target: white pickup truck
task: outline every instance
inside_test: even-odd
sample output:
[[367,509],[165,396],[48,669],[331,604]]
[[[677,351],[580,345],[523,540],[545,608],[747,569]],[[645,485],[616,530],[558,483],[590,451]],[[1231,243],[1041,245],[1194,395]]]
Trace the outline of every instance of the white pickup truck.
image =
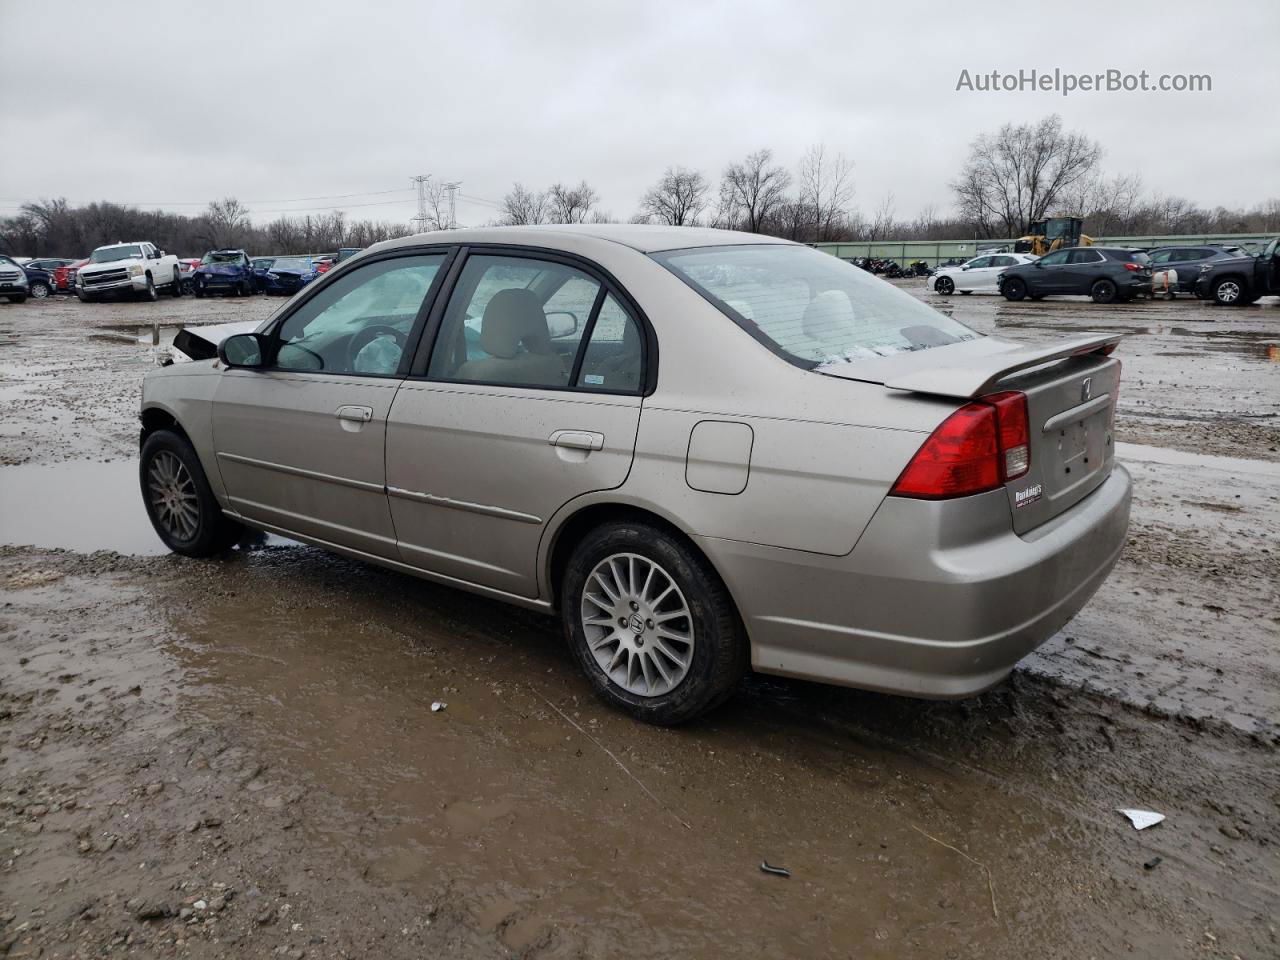
[[158,250],[152,243],[139,241],[99,247],[92,252],[86,265],[80,268],[76,276],[76,293],[81,302],[89,302],[109,292],[136,292],[151,300],[158,299],[158,290],[163,288],[173,296],[178,298],[182,293],[181,273],[177,257]]

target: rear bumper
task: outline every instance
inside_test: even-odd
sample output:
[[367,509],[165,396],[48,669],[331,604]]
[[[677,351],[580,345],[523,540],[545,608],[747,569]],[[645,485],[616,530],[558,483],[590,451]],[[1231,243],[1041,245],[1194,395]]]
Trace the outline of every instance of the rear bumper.
[[920,697],[953,698],[979,693],[1002,680],[1019,660],[1058,631],[1084,606],[1114,566],[1125,544],[1131,493],[1130,475],[1118,463],[1104,484],[1062,515],[1021,536],[1012,532],[1004,490],[943,503],[886,498],[851,555],[836,558],[724,540],[699,539],[736,599],[750,637],[755,670]]

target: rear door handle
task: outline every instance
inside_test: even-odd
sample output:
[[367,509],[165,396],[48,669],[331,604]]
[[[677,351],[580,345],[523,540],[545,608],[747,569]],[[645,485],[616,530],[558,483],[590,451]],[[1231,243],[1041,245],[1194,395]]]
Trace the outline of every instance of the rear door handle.
[[373,412],[371,407],[355,405],[345,405],[338,408],[335,415],[339,420],[350,421],[358,423],[368,423],[372,418]]
[[551,435],[548,442],[554,446],[589,451],[599,450],[603,448],[605,437],[601,434],[587,431],[571,430],[558,430]]

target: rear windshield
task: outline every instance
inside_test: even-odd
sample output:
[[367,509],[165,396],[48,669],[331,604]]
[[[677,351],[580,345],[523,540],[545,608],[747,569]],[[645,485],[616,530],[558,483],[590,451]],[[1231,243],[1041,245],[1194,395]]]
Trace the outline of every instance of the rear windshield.
[[764,244],[745,246],[704,247],[660,253],[653,256],[770,349],[799,366],[811,368],[830,363],[919,350],[981,337],[977,332],[941,314],[900,289],[836,257],[802,246]]

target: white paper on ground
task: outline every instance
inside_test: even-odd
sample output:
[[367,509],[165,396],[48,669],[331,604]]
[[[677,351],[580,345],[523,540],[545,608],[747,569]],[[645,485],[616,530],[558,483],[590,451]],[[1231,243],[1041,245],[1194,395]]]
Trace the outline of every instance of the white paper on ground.
[[1129,818],[1135,829],[1140,830],[1159,823],[1165,819],[1165,815],[1155,812],[1136,809],[1125,809],[1121,808],[1117,811]]

